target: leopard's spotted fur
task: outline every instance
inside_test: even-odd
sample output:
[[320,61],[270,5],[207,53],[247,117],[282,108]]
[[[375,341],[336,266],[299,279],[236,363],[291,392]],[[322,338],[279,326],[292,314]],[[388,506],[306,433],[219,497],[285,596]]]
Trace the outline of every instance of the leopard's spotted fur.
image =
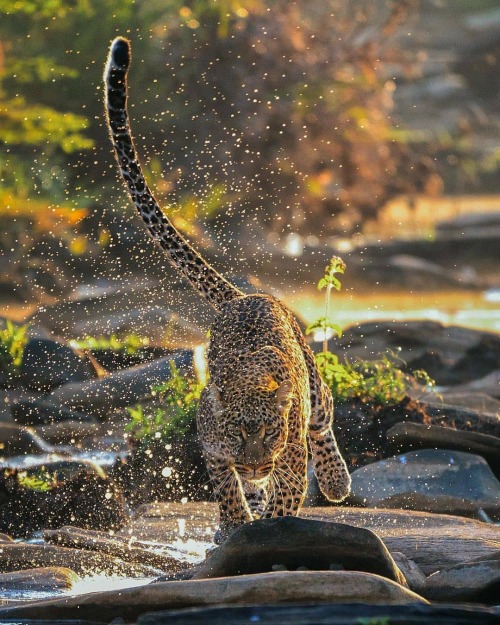
[[315,472],[322,491],[331,501],[340,501],[347,496],[350,486],[349,473],[338,449],[332,429],[333,403],[330,391],[321,379],[314,358],[293,316],[278,300],[266,295],[244,295],[214,270],[177,231],[160,209],[145,181],[136,155],[130,131],[127,112],[127,74],[130,62],[130,43],[122,37],[112,43],[105,72],[107,117],[119,166],[133,201],[154,239],[165,251],[172,262],[219,312],[211,330],[208,356],[210,383],[202,393],[197,420],[198,431],[209,473],[219,500],[221,522],[220,539],[232,528],[256,518],[297,514],[303,502],[307,484],[307,439],[313,456]]

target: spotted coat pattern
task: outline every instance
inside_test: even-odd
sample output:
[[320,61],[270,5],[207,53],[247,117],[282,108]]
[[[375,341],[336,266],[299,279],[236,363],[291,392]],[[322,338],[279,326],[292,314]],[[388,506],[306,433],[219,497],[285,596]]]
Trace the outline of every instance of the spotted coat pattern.
[[219,312],[211,330],[208,357],[210,383],[202,393],[197,419],[198,432],[209,474],[219,501],[220,515],[219,541],[238,525],[259,518],[297,514],[303,502],[307,486],[307,441],[312,453],[315,473],[322,491],[330,501],[342,501],[350,491],[350,477],[332,431],[333,403],[330,391],[321,378],[314,358],[293,315],[278,300],[266,295],[245,295],[225,279],[200,256],[174,227],[158,205],[143,176],[131,136],[127,111],[127,75],[131,57],[129,41],[118,37],[112,43],[105,72],[107,120],[121,173],[136,207],[154,239],[165,251],[170,261]]

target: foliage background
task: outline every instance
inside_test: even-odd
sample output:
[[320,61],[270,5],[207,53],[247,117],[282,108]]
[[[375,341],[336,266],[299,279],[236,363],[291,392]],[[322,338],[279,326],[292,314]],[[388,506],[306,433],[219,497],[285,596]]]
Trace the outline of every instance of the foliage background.
[[[102,70],[110,40],[118,34],[131,37],[135,59],[131,74],[131,116],[146,169],[161,202],[170,205],[177,225],[209,248],[202,225],[209,227],[222,253],[237,240],[263,241],[262,228],[272,242],[288,233],[350,235],[364,227],[393,196],[451,190],[461,176],[449,176],[450,163],[480,186],[482,170],[464,134],[426,133],[403,127],[393,114],[395,89],[417,70],[419,59],[403,44],[420,13],[417,0],[386,1],[260,0],[121,0],[0,0],[0,190],[1,250],[24,284],[39,285],[45,294],[67,291],[69,281],[102,260],[102,249],[124,246],[135,237],[135,225],[122,218],[132,212],[123,197],[103,120],[102,99]],[[490,181],[498,171],[498,151],[488,162]],[[463,0],[457,7],[458,12],[471,7]],[[477,8],[488,8],[490,3],[482,1]]]

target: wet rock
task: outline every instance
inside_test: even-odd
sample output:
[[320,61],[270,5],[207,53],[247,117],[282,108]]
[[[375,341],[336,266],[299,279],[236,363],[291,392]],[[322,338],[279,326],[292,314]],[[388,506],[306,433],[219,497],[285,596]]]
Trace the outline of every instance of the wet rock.
[[288,571],[224,578],[156,583],[141,587],[107,592],[42,602],[31,605],[0,608],[0,618],[47,618],[56,619],[78,614],[79,618],[87,618],[98,613],[101,618],[109,620],[120,617],[128,621],[135,619],[142,613],[151,611],[152,606],[157,610],[205,605],[224,604],[324,603],[360,603],[386,604],[427,603],[422,597],[392,581],[374,574],[343,571]]
[[500,518],[500,484],[483,458],[472,454],[456,451],[427,449],[410,452],[383,460],[356,470],[352,475],[352,495],[368,506],[396,507],[396,501],[403,501],[407,503],[406,507],[413,506],[417,509],[423,498],[426,503],[434,500],[445,506],[438,511],[456,513],[455,500],[477,509],[483,509],[493,518]]
[[124,525],[127,518],[124,499],[121,492],[111,480],[102,474],[91,473],[87,470],[82,470],[76,475],[46,490],[37,490],[25,486],[20,482],[16,471],[0,473],[0,530],[17,537],[25,536],[44,528],[55,528],[71,524],[90,529],[116,529]]
[[432,601],[445,602],[477,602],[487,604],[497,604],[500,590],[500,553],[496,558],[462,563],[437,572],[428,577],[422,590],[422,594]]
[[51,450],[50,445],[47,445],[39,436],[29,429],[22,428],[16,425],[0,424],[0,458],[5,457],[21,455],[46,453]]
[[96,371],[90,362],[82,355],[63,343],[48,339],[30,338],[24,349],[21,367],[21,380],[26,387],[41,391],[48,391],[62,384],[73,382],[81,382],[96,378]]
[[11,405],[11,412],[15,422],[24,425],[32,426],[43,425],[53,423],[59,423],[70,420],[81,422],[96,423],[95,417],[91,415],[75,411],[63,406],[55,404],[45,399],[37,399],[32,401],[28,400],[21,400]]
[[498,625],[499,619],[497,611],[493,608],[464,606],[457,607],[449,606],[438,606],[422,604],[384,605],[374,605],[358,603],[342,604],[314,605],[307,604],[232,606],[222,606],[151,612],[138,617],[137,625],[215,625],[246,625],[253,622],[263,625],[379,625],[387,624],[402,625],[427,625],[431,624],[448,625]]
[[0,572],[7,573],[28,569],[34,569],[46,567],[63,567],[74,571],[77,575],[84,576],[102,574],[111,576],[142,577],[156,577],[161,571],[143,564],[126,562],[118,558],[106,554],[45,544],[38,545],[23,543],[2,543],[0,550]]
[[147,364],[112,373],[108,377],[88,382],[66,384],[58,388],[50,395],[49,400],[54,403],[61,403],[74,409],[101,416],[114,408],[131,405],[151,395],[151,387],[166,381],[171,375],[170,361],[174,361],[177,367],[182,371],[186,371],[192,366],[193,356],[191,350],[177,351],[172,357],[160,359]]
[[28,569],[7,573],[0,574],[0,587],[3,592],[8,591],[31,591],[40,592],[69,590],[80,580],[79,576],[72,570],[64,567],[42,567],[34,569]]
[[333,565],[341,565],[344,569],[362,571],[379,574],[406,586],[406,581],[377,535],[368,530],[337,523],[325,523],[292,517],[265,519],[246,524],[234,530],[222,545],[213,550],[195,574],[194,579],[198,579],[263,572],[272,570],[273,565],[283,565],[288,569],[293,570],[303,566],[313,570],[327,570]]
[[406,422],[397,424],[388,430],[387,437],[394,450],[399,453],[415,449],[433,448],[463,451],[482,456],[488,463],[496,477],[500,477],[500,438],[475,432],[466,432],[443,427]]
[[182,569],[186,569],[187,565],[166,554],[160,552],[159,545],[155,545],[154,551],[140,543],[132,537],[111,536],[103,532],[88,530],[68,526],[54,530],[44,530],[42,534],[45,541],[49,543],[66,547],[95,551],[117,557],[127,562],[145,564],[169,573],[173,573]]

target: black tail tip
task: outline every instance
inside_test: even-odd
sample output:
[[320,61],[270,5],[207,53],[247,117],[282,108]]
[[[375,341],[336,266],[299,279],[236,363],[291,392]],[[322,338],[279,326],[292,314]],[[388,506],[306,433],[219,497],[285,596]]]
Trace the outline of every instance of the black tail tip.
[[130,63],[131,53],[131,49],[130,42],[126,39],[122,37],[118,37],[112,41],[110,52],[110,59],[112,63],[116,68],[121,69],[128,69]]

